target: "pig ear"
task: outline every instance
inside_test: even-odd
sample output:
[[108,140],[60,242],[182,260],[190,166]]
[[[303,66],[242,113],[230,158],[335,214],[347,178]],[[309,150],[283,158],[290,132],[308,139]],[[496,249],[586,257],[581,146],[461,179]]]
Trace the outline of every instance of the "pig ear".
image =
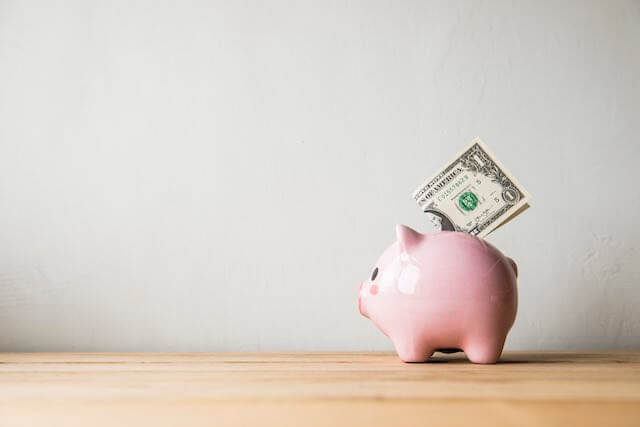
[[507,258],[507,259],[511,266],[515,274],[515,275],[517,279],[518,273],[518,267],[514,260],[508,257]]
[[398,224],[396,227],[397,240],[400,246],[403,251],[407,251],[418,243],[424,236],[416,231],[409,227],[404,225]]

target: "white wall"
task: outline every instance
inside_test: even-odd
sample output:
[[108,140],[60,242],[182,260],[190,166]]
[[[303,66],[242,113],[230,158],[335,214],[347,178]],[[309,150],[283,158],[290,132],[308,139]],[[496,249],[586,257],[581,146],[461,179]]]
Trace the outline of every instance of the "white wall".
[[520,311],[508,348],[628,348],[640,346],[640,195],[637,168],[640,156],[640,9],[639,2],[426,2],[420,1],[296,2],[0,1],[0,350],[270,350],[391,349],[387,339],[356,311],[357,282],[366,278],[376,257],[394,238],[394,225],[400,221],[426,231],[429,224],[410,197],[411,191],[476,135],[481,136],[533,195],[533,208],[487,239],[520,263]]

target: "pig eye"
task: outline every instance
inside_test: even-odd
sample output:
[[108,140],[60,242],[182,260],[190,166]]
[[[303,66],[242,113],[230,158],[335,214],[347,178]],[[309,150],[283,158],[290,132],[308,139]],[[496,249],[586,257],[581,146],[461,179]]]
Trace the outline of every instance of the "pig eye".
[[374,281],[376,278],[378,274],[378,268],[377,267],[373,270],[372,274],[371,279],[371,281]]

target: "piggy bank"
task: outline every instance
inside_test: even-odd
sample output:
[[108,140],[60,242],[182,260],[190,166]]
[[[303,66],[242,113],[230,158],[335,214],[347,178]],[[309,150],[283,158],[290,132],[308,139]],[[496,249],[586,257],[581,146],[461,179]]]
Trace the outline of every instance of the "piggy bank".
[[500,358],[506,337],[515,319],[517,308],[517,267],[514,261],[483,240],[465,233],[444,231],[424,234],[399,224],[396,228],[397,241],[387,248],[375,265],[369,279],[360,285],[358,304],[360,313],[371,320],[393,343],[400,359],[406,362],[425,362],[437,351],[448,353],[462,350],[472,363],[493,364]]

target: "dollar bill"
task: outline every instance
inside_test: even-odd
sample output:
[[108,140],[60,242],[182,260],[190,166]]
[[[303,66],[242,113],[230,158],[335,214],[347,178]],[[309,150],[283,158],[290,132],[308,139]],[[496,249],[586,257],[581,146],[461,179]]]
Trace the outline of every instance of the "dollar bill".
[[434,176],[426,181],[413,193],[413,197],[423,211],[429,214],[431,220],[440,230],[465,232],[479,237],[483,237],[510,221],[529,207],[530,198],[529,194],[506,169],[479,138],[474,138],[472,142],[451,162]]

